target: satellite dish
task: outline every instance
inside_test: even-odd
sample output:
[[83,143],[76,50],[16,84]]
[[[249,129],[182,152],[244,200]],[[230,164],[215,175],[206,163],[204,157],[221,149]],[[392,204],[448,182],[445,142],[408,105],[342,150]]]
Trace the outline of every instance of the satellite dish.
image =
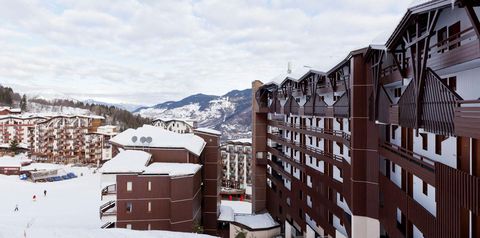
[[147,137],[146,140],[146,142],[150,144],[152,141],[153,140],[152,137]]
[[131,139],[133,143],[137,143],[135,142],[138,140],[137,136],[133,136]]
[[141,137],[140,140],[140,141],[143,145],[146,141],[146,138],[145,137]]

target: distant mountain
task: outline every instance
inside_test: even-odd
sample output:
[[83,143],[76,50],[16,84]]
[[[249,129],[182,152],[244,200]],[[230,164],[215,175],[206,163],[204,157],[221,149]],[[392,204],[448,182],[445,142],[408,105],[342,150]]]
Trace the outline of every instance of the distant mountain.
[[132,104],[122,103],[110,103],[98,101],[92,99],[88,99],[83,101],[84,103],[100,105],[109,106],[114,106],[118,108],[126,110],[132,112],[137,110],[138,109],[144,107],[141,105]]
[[158,104],[151,107],[141,107],[134,111],[135,114],[154,119],[159,117],[184,118],[189,118],[196,119],[199,123],[199,127],[211,127],[223,132],[223,139],[243,138],[251,136],[251,89],[233,90],[224,95],[220,96],[200,94],[191,95],[179,101],[169,101]]

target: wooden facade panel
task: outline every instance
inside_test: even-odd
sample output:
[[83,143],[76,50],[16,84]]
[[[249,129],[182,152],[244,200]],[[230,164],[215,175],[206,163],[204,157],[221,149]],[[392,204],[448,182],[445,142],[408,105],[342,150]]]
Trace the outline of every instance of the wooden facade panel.
[[455,116],[454,121],[455,135],[462,136],[474,138],[480,138],[480,100],[476,100],[472,101],[460,101],[460,106],[455,108]]

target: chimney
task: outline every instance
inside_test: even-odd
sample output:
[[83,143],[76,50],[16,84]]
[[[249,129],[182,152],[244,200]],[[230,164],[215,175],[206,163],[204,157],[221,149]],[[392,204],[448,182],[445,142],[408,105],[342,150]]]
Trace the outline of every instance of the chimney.
[[291,74],[292,70],[291,69],[291,62],[288,62],[287,67],[287,73],[290,74]]

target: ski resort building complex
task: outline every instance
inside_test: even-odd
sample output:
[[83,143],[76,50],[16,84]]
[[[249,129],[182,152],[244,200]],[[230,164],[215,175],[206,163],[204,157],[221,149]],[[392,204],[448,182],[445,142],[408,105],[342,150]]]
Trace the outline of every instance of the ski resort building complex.
[[150,125],[145,125],[137,129],[129,129],[112,138],[110,142],[113,147],[113,154],[114,158],[104,164],[101,169],[102,177],[102,200],[104,204],[100,208],[100,216],[104,224],[104,228],[114,227],[141,230],[165,230],[189,232],[197,231],[202,227],[206,234],[217,234],[217,219],[219,215],[220,202],[219,198],[221,175],[219,132],[208,129],[197,129],[194,133],[184,134],[174,132]]
[[480,7],[478,1],[457,1],[438,0],[424,1],[411,7],[384,43],[353,51],[343,60],[326,72],[309,68],[280,76],[270,83],[253,82],[253,212],[268,211],[281,225],[286,237],[304,236],[312,237],[480,237],[480,86],[477,79],[480,74],[480,24],[479,19]]

